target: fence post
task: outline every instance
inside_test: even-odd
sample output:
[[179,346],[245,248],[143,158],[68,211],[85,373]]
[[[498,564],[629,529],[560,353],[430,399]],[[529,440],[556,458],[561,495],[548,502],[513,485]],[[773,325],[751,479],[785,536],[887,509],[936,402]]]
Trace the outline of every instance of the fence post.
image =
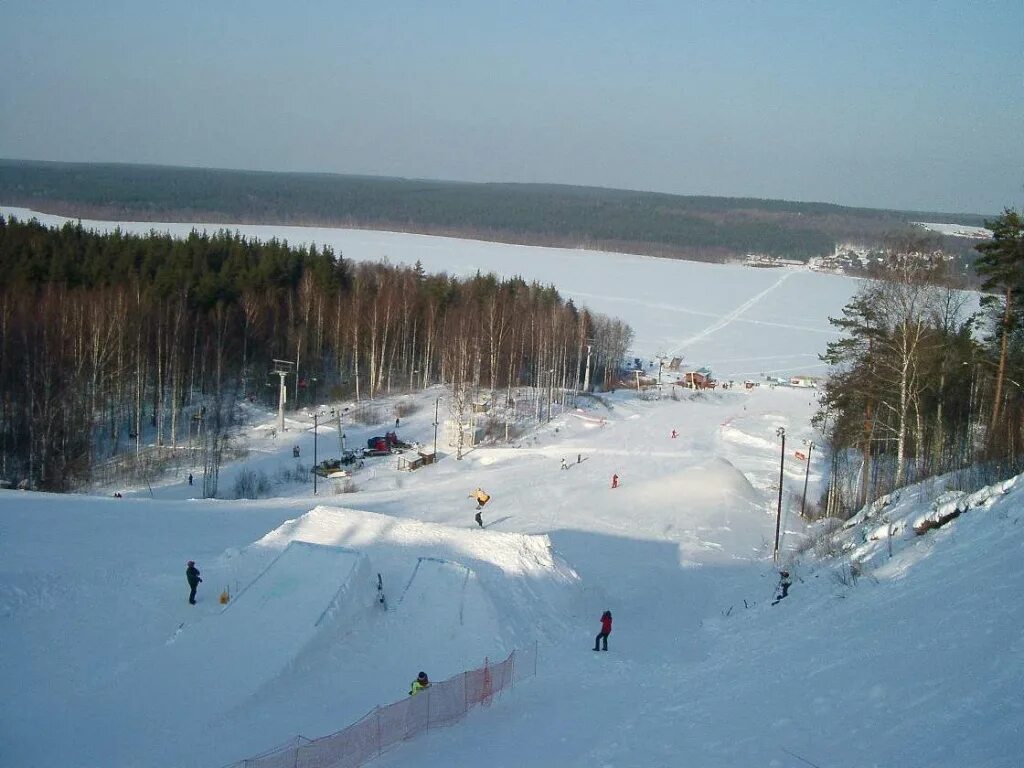
[[378,747],[378,757],[382,755],[382,749],[381,734],[380,730],[381,726],[380,721],[380,706],[378,705],[375,710],[376,718],[376,728]]

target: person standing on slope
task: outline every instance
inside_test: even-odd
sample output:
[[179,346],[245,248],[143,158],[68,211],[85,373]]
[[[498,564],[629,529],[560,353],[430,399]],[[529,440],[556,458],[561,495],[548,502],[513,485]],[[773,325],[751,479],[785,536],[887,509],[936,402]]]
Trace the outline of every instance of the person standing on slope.
[[423,690],[430,687],[431,684],[426,673],[422,671],[420,671],[416,679],[412,681],[408,695],[414,696]]
[[475,520],[481,528],[483,527],[482,518],[480,511],[492,497],[479,487],[469,495],[470,498],[474,498],[478,504],[476,508],[477,512],[474,518]]
[[614,489],[618,487],[619,483],[619,477],[617,474],[613,474],[611,482],[611,488]]
[[[606,610],[601,617],[601,631],[596,637],[594,651],[602,650],[607,652],[607,639],[611,632],[612,628],[612,615],[610,611]],[[603,648],[598,647],[603,640]]]
[[792,583],[789,572],[785,570],[781,570],[777,596],[771,605],[775,605],[783,599],[788,596],[788,591]]
[[194,560],[189,560],[187,564],[186,575],[187,581],[190,587],[189,603],[195,606],[196,602],[195,597],[198,584],[202,582],[200,575],[200,571],[196,568]]

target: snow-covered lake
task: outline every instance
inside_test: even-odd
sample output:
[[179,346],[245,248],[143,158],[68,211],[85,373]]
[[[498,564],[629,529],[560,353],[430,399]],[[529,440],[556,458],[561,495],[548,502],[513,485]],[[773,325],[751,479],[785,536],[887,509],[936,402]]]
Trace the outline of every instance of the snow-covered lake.
[[[295,244],[327,245],[354,261],[381,261],[411,265],[420,260],[425,270],[469,277],[479,271],[507,277],[516,276],[556,286],[561,294],[592,310],[625,320],[635,331],[634,348],[637,356],[681,356],[694,367],[708,366],[717,377],[738,379],[768,375],[821,374],[825,368],[818,358],[835,334],[827,319],[838,315],[857,289],[858,279],[795,268],[759,268],[735,265],[718,265],[597,251],[537,247],[368,230],[230,224],[229,229],[263,241],[274,237]],[[85,226],[100,231],[122,230],[140,235],[154,230],[184,237],[193,229],[215,231],[223,225],[200,223],[112,222],[83,220]],[[34,217],[49,225],[60,225],[68,219],[12,207],[0,207],[0,213],[24,219]]]

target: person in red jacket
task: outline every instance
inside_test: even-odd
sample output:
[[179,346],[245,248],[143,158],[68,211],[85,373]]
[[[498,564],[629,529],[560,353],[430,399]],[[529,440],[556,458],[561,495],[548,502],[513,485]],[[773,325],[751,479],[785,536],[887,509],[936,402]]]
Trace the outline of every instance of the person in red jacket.
[[[600,620],[602,628],[600,633],[596,637],[594,651],[602,650],[607,652],[607,639],[612,629],[612,615],[610,611],[606,610],[602,615]],[[603,640],[603,648],[598,647]]]

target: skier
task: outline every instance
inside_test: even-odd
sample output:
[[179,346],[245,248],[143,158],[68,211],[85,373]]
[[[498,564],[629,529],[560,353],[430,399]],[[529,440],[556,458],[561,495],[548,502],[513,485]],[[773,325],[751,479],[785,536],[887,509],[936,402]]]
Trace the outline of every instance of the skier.
[[[611,632],[612,628],[612,615],[610,611],[606,610],[602,615],[600,620],[602,628],[596,637],[594,651],[602,650],[607,652],[607,639]],[[599,644],[603,641],[603,648],[599,648]]]
[[671,438],[674,439],[677,437],[677,432],[674,428],[671,433]]
[[189,472],[188,478],[188,482],[189,486],[193,486],[193,474]]
[[299,458],[300,456],[300,448],[297,444],[293,448],[293,458]]
[[565,458],[566,457],[562,457],[561,461],[561,465],[560,469],[565,470],[569,469]]
[[788,595],[788,589],[792,584],[789,572],[785,570],[780,570],[779,593],[771,604],[771,605],[775,605]]
[[477,500],[478,504],[476,508],[477,512],[474,518],[475,520],[481,528],[483,527],[482,518],[480,511],[490,499],[490,495],[478,487],[469,497]]
[[186,577],[191,590],[189,597],[189,603],[195,606],[196,602],[195,597],[198,584],[202,582],[200,576],[200,572],[195,566],[195,561],[189,560],[187,564]]
[[412,681],[408,695],[414,696],[424,689],[429,688],[431,684],[426,673],[422,671],[420,671],[416,679]]
[[614,489],[618,487],[619,476],[617,474],[613,474],[611,484],[611,488]]
[[400,423],[400,417],[396,417],[395,422],[395,427],[396,431],[399,427]]

